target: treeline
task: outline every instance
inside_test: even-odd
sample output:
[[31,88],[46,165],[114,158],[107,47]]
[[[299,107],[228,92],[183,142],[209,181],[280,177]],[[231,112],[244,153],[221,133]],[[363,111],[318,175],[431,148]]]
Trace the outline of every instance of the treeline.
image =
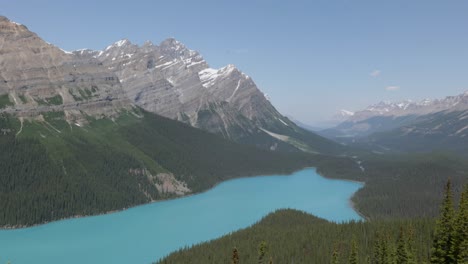
[[468,184],[465,188],[457,210],[454,209],[452,194],[449,183],[446,189],[439,219],[435,220],[429,218],[417,219],[403,219],[350,222],[341,224],[328,222],[305,213],[293,210],[280,210],[267,216],[258,223],[248,228],[238,231],[215,240],[178,251],[157,262],[159,264],[182,263],[231,263],[235,264],[242,263],[366,263],[386,264],[435,263],[453,264],[468,263]]
[[109,119],[89,120],[89,124],[81,128],[65,122],[63,112],[43,114],[46,122],[24,121],[21,132],[16,136],[20,129],[20,122],[15,118],[4,114],[0,115],[0,135],[0,227],[13,226],[26,226],[79,215],[91,215],[121,209],[159,199],[167,198],[168,194],[158,193],[154,180],[143,173],[133,172],[146,170],[153,175],[163,172],[172,172],[180,180],[187,182],[189,188],[195,192],[207,189],[220,181],[234,177],[278,173],[288,173],[311,164],[311,156],[299,153],[291,155],[260,150],[255,148],[233,143],[217,136],[188,126],[178,122],[144,112],[144,118],[138,118],[131,114],[124,114],[114,121]]

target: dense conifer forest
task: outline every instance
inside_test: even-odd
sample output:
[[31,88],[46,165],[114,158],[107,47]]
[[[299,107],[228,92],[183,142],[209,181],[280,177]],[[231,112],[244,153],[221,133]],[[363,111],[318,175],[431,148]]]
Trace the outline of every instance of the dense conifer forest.
[[[401,217],[405,218],[420,217],[435,217],[438,213],[438,205],[443,196],[443,192],[440,187],[450,178],[454,186],[454,195],[458,199],[464,184],[468,183],[468,161],[457,156],[445,153],[430,153],[428,154],[403,154],[398,156],[365,154],[354,160],[330,160],[318,166],[318,171],[326,177],[355,180],[365,182],[365,186],[357,192],[353,198],[355,208],[369,219],[390,218]],[[361,171],[354,163],[360,161]]]
[[133,172],[146,170],[152,175],[171,172],[180,180],[185,181],[193,192],[202,191],[221,181],[234,177],[278,173],[288,173],[312,164],[310,155],[300,154],[275,153],[233,143],[214,135],[156,115],[141,112],[124,114],[114,121],[107,119],[89,120],[89,124],[83,127],[68,124],[63,118],[63,112],[54,112],[44,115],[44,121],[24,121],[22,125],[18,119],[5,115],[0,116],[0,159],[0,226],[25,226],[80,215],[91,215],[121,209],[155,200],[173,197],[169,194],[159,193],[153,180],[145,174]]
[[[114,120],[106,119],[89,119],[87,125],[81,127],[65,122],[63,112],[44,113],[44,121],[23,121],[4,114],[0,117],[0,165],[0,222],[0,226],[25,226],[78,215],[91,215],[121,209],[155,200],[175,197],[171,194],[158,192],[153,181],[148,175],[131,173],[136,170],[146,170],[152,175],[170,172],[178,179],[187,183],[193,193],[205,190],[224,180],[237,177],[267,174],[289,173],[307,166],[315,166],[322,175],[332,178],[347,179],[365,182],[365,186],[353,197],[355,207],[368,219],[396,217],[432,217],[438,213],[437,201],[441,200],[442,192],[436,187],[442,185],[450,175],[455,187],[467,181],[468,169],[467,162],[445,154],[415,155],[397,157],[363,154],[358,157],[316,155],[304,153],[271,152],[233,143],[217,136],[162,117],[136,109]],[[461,188],[455,188],[454,193],[457,198]]]

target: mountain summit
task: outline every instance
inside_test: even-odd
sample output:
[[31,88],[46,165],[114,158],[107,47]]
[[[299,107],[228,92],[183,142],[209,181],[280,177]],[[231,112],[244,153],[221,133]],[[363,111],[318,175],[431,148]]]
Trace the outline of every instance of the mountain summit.
[[230,64],[219,69],[213,69],[198,52],[187,48],[184,44],[173,38],[169,38],[157,45],[148,41],[141,46],[132,43],[126,39],[120,40],[110,45],[101,51],[85,50],[74,51],[73,53],[80,61],[87,60],[91,63],[96,60],[119,78],[127,97],[135,104],[148,111],[174,119],[242,143],[254,144],[260,147],[270,149],[296,150],[300,149],[313,152],[325,152],[338,147],[335,143],[324,139],[301,128],[284,116],[279,113],[266,97],[264,93],[259,90],[253,80],[235,66]]
[[0,17],[0,43],[2,43],[0,61],[0,95],[1,99],[0,108],[2,112],[13,113],[19,116],[37,116],[44,112],[57,111],[64,111],[69,122],[79,122],[84,121],[83,114],[93,116],[111,116],[117,114],[120,109],[129,108],[132,104],[126,97],[118,78],[115,74],[100,66],[98,62],[90,62],[79,60],[72,53],[66,52],[55,46],[43,40],[25,26],[11,21],[4,17]]
[[0,112],[14,114],[21,117],[40,117],[42,113],[53,112],[63,112],[66,120],[70,125],[87,123],[88,116],[95,118],[116,117],[122,112],[138,106],[150,112],[174,119],[238,142],[254,145],[265,149],[276,150],[317,152],[330,154],[343,149],[340,145],[303,129],[277,111],[264,94],[257,87],[253,80],[233,65],[228,65],[219,69],[210,68],[208,64],[198,52],[191,50],[174,38],[169,38],[157,45],[147,41],[141,46],[134,44],[128,39],[119,40],[100,51],[85,49],[69,52],[63,50],[43,40],[24,26],[1,17],[0,22],[0,42],[2,46],[0,60]]

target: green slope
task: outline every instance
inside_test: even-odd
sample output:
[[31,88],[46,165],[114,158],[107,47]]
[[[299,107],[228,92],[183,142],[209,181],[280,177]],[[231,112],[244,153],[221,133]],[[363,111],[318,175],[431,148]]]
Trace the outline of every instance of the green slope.
[[[289,148],[293,148],[297,151],[302,151],[312,153],[318,153],[326,155],[342,155],[352,150],[349,149],[341,144],[316,134],[300,127],[286,117],[279,116],[276,120],[273,118],[267,121],[264,120],[260,122],[260,126],[265,130],[260,133],[262,135],[256,135],[252,142],[259,142],[259,138],[266,137],[270,138],[270,140],[274,140],[275,138],[267,135],[267,133],[273,134],[278,136],[283,139],[276,141],[278,141],[289,146]],[[248,142],[249,138],[245,138],[243,142]]]
[[[365,155],[358,157],[353,161],[347,159],[335,160],[329,159],[322,162],[318,170],[321,174],[331,178],[356,180],[365,182],[365,186],[356,192],[352,199],[357,210],[371,220],[394,218],[435,217],[438,212],[438,203],[444,194],[440,188],[450,178],[456,187],[468,183],[468,161],[456,156],[439,153],[428,153],[430,154],[382,155]],[[364,171],[354,170],[351,161],[357,165],[358,160]],[[454,188],[456,198],[461,194],[461,188]]]
[[[239,263],[270,263],[270,258],[275,263],[332,263],[332,253],[335,249],[340,263],[348,263],[351,245],[351,241],[355,239],[358,249],[358,263],[366,263],[368,256],[372,261],[374,254],[374,246],[380,235],[385,237],[388,257],[395,255],[397,237],[401,227],[407,233],[412,232],[414,233],[412,246],[415,258],[421,263],[422,260],[427,261],[432,240],[431,235],[435,221],[428,219],[396,220],[364,222],[353,222],[342,224],[332,223],[305,213],[293,210],[280,210],[265,217],[258,223],[248,228],[238,231],[215,240],[177,251],[156,263],[165,264],[177,264],[181,263],[204,264],[232,263],[233,248],[237,247],[239,258]],[[259,262],[259,246],[263,241],[267,243],[266,252],[263,262]],[[374,260],[370,263],[381,263]]]
[[288,173],[306,166],[313,164],[314,157],[302,153],[288,154],[259,150],[253,147],[236,144],[209,133],[196,129],[175,121],[141,111],[137,109],[133,112],[123,113],[118,119],[89,119],[89,124],[81,127],[64,121],[64,112],[53,112],[44,114],[44,121],[24,121],[23,124],[16,118],[3,114],[0,118],[0,206],[0,226],[11,226],[30,225],[72,216],[97,214],[174,196],[173,194],[159,193],[155,185],[159,181],[154,177],[159,173],[173,173],[177,180],[185,182],[193,192],[202,191],[223,180],[234,177],[276,173]]
[[[272,107],[272,104],[264,107],[269,110],[263,118],[250,120],[236,110],[234,112],[226,103],[211,104],[205,109],[198,112],[197,122],[196,127],[200,127],[234,141],[242,144],[251,145],[264,149],[288,152],[296,152],[303,151],[311,153],[319,153],[327,155],[338,155],[344,153],[349,150],[340,144],[297,126],[294,122],[283,116]],[[188,121],[188,118],[182,118],[182,121]],[[224,123],[224,126],[218,125]]]

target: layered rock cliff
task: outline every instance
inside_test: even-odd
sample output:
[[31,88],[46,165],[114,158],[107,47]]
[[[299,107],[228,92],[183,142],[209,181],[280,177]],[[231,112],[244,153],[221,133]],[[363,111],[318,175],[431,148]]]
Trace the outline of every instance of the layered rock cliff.
[[25,26],[11,21],[4,17],[0,17],[0,94],[5,102],[0,106],[3,112],[8,112],[23,116],[35,116],[47,111],[65,111],[68,120],[81,119],[83,113],[96,117],[114,115],[123,108],[131,107],[131,102],[127,99],[117,76],[100,65],[99,61],[81,60],[71,53],[63,50],[43,40]]

